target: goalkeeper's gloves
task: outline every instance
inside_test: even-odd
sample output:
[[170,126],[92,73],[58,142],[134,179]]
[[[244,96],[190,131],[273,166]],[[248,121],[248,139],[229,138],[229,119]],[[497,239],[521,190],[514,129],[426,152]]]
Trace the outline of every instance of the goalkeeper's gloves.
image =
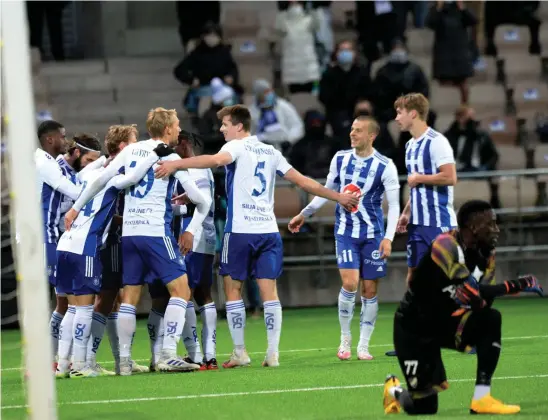
[[175,153],[174,149],[170,147],[163,143],[159,145],[152,151],[160,158],[168,156],[171,154]]
[[515,280],[510,280],[505,282],[508,294],[513,294],[523,292],[535,293],[542,297],[544,296],[543,288],[539,283],[537,279],[534,275],[524,275]]
[[456,301],[462,306],[470,309],[475,310],[483,308],[487,305],[485,300],[479,295],[479,290],[467,282],[466,282],[456,288]]

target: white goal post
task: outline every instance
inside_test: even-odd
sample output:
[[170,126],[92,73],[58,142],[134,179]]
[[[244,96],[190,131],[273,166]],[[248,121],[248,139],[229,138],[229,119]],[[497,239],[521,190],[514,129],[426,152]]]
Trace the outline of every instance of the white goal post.
[[57,420],[57,412],[52,364],[53,359],[49,329],[50,312],[48,282],[45,271],[44,240],[34,157],[37,145],[36,124],[31,73],[31,65],[26,6],[24,1],[2,1],[0,5],[2,50],[3,91],[7,132],[7,146],[10,188],[11,221],[17,232],[18,241],[13,241],[14,245],[19,298],[19,318],[22,329],[24,368],[28,375],[26,383],[27,390],[28,418],[34,420]]

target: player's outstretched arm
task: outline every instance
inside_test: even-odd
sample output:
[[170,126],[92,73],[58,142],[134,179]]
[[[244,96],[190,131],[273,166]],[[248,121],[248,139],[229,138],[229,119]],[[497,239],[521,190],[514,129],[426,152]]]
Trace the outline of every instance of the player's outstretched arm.
[[544,296],[544,292],[542,287],[534,275],[527,275],[517,278],[519,279],[505,281],[501,284],[489,285],[480,284],[479,289],[480,295],[486,299],[493,299],[501,296],[519,293],[520,292],[528,292],[535,293],[540,296]]
[[285,173],[284,178],[307,192],[339,203],[348,210],[350,210],[358,204],[360,197],[350,194],[342,194],[326,188],[316,181],[303,175],[292,167]]
[[222,151],[214,155],[204,155],[181,159],[158,162],[158,166],[155,170],[155,174],[156,178],[162,178],[174,174],[176,171],[193,168],[201,169],[214,168],[221,166],[225,166],[233,162],[233,158],[231,154],[227,152]]

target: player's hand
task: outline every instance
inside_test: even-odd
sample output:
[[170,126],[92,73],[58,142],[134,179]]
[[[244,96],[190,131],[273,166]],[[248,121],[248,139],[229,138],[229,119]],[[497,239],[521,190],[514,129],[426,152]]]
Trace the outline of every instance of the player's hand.
[[160,161],[156,164],[158,164],[157,168],[155,170],[155,177],[158,178],[164,178],[169,176],[178,170],[178,169],[175,162],[173,161]]
[[74,221],[77,217],[79,212],[78,212],[73,208],[71,208],[65,215],[64,226],[65,224],[65,231],[69,231]]
[[162,143],[157,146],[153,151],[160,158],[168,156],[175,153],[175,150],[164,143]]
[[538,281],[538,279],[533,275],[526,275],[518,278],[518,281],[520,284],[521,291],[525,292],[534,293],[542,297],[544,296],[544,292],[542,287]]
[[465,307],[469,307],[473,310],[475,310],[483,308],[487,305],[485,300],[479,295],[479,290],[468,283],[464,283],[456,288],[456,299],[459,304]]
[[188,193],[184,193],[180,195],[172,198],[172,203],[176,205],[186,205],[190,203],[191,203],[191,201],[188,197]]
[[379,247],[380,257],[384,259],[390,257],[392,250],[392,241],[389,241],[391,240],[384,238],[381,242]]
[[348,211],[352,211],[356,206],[358,206],[361,195],[358,193],[341,193],[340,195],[339,193],[339,198],[338,203]]
[[409,217],[405,214],[402,213],[398,221],[396,229],[396,232],[402,234],[407,232],[407,228],[409,221]]
[[189,252],[192,251],[194,238],[193,234],[187,231],[186,231],[179,236],[179,247],[182,254],[185,255]]
[[291,219],[291,220],[288,225],[288,228],[291,233],[295,233],[299,232],[300,229],[304,223],[305,219],[305,217],[301,214],[300,214]]
[[408,182],[409,188],[413,188],[420,184],[418,182],[418,180],[417,179],[419,174],[413,173],[408,176]]

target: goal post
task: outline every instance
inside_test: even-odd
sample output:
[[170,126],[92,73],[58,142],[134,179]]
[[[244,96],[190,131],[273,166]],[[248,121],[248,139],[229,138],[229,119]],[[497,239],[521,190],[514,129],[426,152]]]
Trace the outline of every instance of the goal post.
[[7,131],[7,173],[9,181],[11,217],[12,225],[17,233],[17,240],[12,241],[14,246],[19,300],[19,320],[22,327],[22,346],[24,361],[24,370],[28,372],[26,384],[28,411],[28,418],[34,420],[57,420],[57,411],[52,363],[53,357],[48,323],[50,316],[48,281],[45,273],[44,238],[34,156],[37,145],[36,124],[31,73],[30,51],[25,1],[7,1],[0,4],[2,49],[1,56],[4,114]]

